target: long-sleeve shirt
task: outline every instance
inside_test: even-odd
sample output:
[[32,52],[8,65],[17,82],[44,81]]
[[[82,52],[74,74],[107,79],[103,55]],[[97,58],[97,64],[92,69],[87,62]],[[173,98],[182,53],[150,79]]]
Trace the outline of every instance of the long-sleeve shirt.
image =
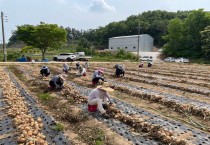
[[63,70],[69,70],[69,68],[68,64],[64,63],[63,66]]
[[47,67],[43,67],[40,69],[47,73],[50,73],[50,71],[48,67],[46,66]]
[[80,75],[82,75],[86,73],[86,69],[84,68],[82,68],[81,72],[80,70]]
[[92,79],[97,78],[103,77],[102,76],[102,74],[98,72],[100,71],[96,70],[93,74]]
[[125,71],[125,69],[123,65],[116,64],[114,67],[114,68],[119,69],[123,71]]
[[98,98],[103,99],[104,97],[108,98],[108,99],[111,103],[110,96],[107,92],[106,92],[99,90],[101,89],[96,88],[92,90],[88,97],[88,102],[94,99]]
[[61,82],[59,75],[55,75],[51,80],[52,81],[57,85]]
[[86,70],[87,69],[83,68],[79,70],[77,74],[77,75],[81,75],[82,76],[84,74],[86,74]]

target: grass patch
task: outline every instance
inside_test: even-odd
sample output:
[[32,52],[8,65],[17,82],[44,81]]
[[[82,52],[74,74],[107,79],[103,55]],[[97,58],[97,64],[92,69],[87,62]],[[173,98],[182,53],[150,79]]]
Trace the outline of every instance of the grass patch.
[[87,143],[87,144],[98,145],[102,145],[107,144],[106,141],[106,139],[105,134],[103,130],[97,127],[92,127],[82,126],[79,128],[75,128],[79,130],[78,133],[83,141]]
[[60,123],[57,123],[54,129],[54,130],[59,131],[59,132],[64,131],[64,125]]
[[49,94],[47,93],[43,94],[39,94],[38,97],[40,100],[45,101],[52,100],[53,97]]

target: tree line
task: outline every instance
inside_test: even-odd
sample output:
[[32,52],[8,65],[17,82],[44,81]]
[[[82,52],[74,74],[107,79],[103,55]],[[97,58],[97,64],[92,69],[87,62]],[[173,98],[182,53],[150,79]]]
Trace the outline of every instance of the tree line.
[[[67,27],[67,28],[60,27],[60,29],[65,30],[64,34],[66,38],[63,43],[71,44],[71,42],[77,42],[78,47],[89,48],[93,45],[97,48],[102,45],[108,47],[108,41],[110,37],[122,36],[131,35],[137,35],[138,33],[137,27],[140,21],[140,34],[147,34],[151,35],[154,39],[154,45],[159,48],[163,48],[163,52],[165,56],[184,57],[196,59],[201,58],[208,58],[210,54],[210,12],[207,12],[202,9],[198,9],[200,10],[170,12],[158,10],[144,12],[140,14],[130,16],[125,20],[117,22],[112,22],[107,25],[103,27],[99,27],[96,29],[82,30],[78,30],[74,28]],[[14,31],[13,34],[9,40],[9,46],[13,43],[21,40],[19,31],[21,27],[25,27],[26,25],[22,26],[18,26],[18,30]],[[25,37],[27,35],[22,35]]]

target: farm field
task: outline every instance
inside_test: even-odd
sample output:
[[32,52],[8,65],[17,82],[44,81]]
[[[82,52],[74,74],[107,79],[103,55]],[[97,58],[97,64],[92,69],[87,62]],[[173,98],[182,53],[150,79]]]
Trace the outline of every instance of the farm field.
[[[100,145],[104,144],[109,145],[128,145],[132,144],[139,145],[157,145],[161,144],[172,145],[210,145],[210,66],[195,64],[157,63],[151,68],[138,68],[138,63],[124,62],[119,64],[125,65],[125,76],[117,78],[114,75],[116,70],[112,67],[117,63],[90,62],[90,67],[85,78],[76,76],[75,63],[69,63],[71,70],[66,78],[63,90],[57,91],[49,91],[48,86],[50,78],[54,75],[62,73],[62,63],[30,63],[0,64],[0,80],[1,78],[0,87],[0,144],[10,145],[17,144],[44,144],[62,144],[66,145],[70,144],[77,145]],[[108,107],[107,112],[111,117],[110,119],[105,119],[100,116],[99,112],[91,113],[87,111],[87,97],[91,90],[96,87],[91,84],[91,78],[94,70],[100,68],[105,68],[104,78],[115,91],[110,94],[113,105]],[[50,69],[52,73],[48,78],[42,78],[39,73],[40,69],[43,65],[47,65]]]

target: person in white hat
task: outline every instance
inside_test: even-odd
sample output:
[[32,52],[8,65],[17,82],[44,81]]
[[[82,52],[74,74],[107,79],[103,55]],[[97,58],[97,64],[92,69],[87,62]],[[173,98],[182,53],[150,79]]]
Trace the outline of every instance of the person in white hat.
[[52,90],[53,89],[61,89],[63,86],[63,84],[65,80],[64,76],[60,74],[61,75],[57,75],[53,76],[54,77],[50,80],[49,84]]
[[108,92],[111,92],[115,91],[111,88],[110,87],[108,83],[106,82],[105,82],[101,85],[97,86],[97,88],[93,89],[89,95],[88,98],[88,104],[91,105],[97,105],[98,108],[103,117],[107,119],[109,118],[109,116],[104,109],[103,106],[102,102],[106,104],[107,104],[107,99],[108,99],[110,104],[111,104],[110,95],[109,96]]
[[50,75],[50,71],[48,67],[47,66],[43,66],[40,71],[40,74],[43,76],[48,77]]
[[104,80],[103,76],[104,72],[102,69],[99,69],[97,70],[93,73],[92,80],[92,84],[98,84],[99,80],[105,81]]
[[70,68],[67,63],[64,63],[63,66],[63,72],[67,74],[68,72],[69,70],[70,72]]

